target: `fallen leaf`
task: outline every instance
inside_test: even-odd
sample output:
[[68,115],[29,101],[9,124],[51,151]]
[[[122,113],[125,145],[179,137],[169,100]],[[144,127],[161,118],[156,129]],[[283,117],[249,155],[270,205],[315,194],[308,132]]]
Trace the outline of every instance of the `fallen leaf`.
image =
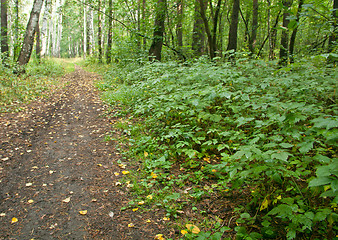
[[163,234],[157,234],[154,239],[159,240],[165,240],[165,237],[164,239]]
[[216,169],[212,169],[213,174],[214,173],[218,171]]
[[67,198],[63,200],[61,201],[65,203],[71,202],[70,201],[70,197]]
[[123,173],[125,175],[131,173],[128,171],[122,171],[122,175]]
[[15,223],[18,222],[18,219],[14,217],[13,217],[11,221],[11,223]]
[[139,208],[135,208],[131,210],[134,212],[139,210],[137,209]]
[[32,186],[32,183],[26,183],[26,185],[27,187]]
[[32,152],[32,150],[27,150],[28,153]]
[[151,171],[151,175],[153,179],[156,179],[158,177],[156,173],[152,172]]
[[7,158],[3,158],[2,161],[6,161],[9,160],[9,157],[5,157]]
[[146,202],[143,201],[141,201],[137,203],[139,204],[137,205],[142,205]]
[[119,176],[119,173],[118,172],[114,172],[115,177],[116,176]]
[[148,153],[146,152],[144,152],[144,156],[147,157],[148,155]]
[[115,185],[116,186],[122,185],[122,183],[120,182],[116,182]]
[[192,232],[192,233],[197,234],[200,232],[200,229],[196,226],[192,224],[186,224],[186,228]]
[[151,200],[152,198],[153,200],[153,196],[152,195],[148,195],[147,198]]
[[78,212],[82,215],[86,215],[87,214],[87,210],[83,210]]
[[103,165],[101,164],[97,164],[97,166],[101,167]]
[[46,184],[41,185],[44,187],[48,185]]
[[126,167],[126,165],[124,164],[119,164],[118,166],[123,169],[127,168]]
[[149,219],[145,221],[147,222],[145,223],[151,223],[151,220]]
[[32,169],[38,169],[38,166],[33,166]]
[[6,215],[6,213],[0,213],[0,217],[5,217]]
[[134,227],[135,225],[133,223],[129,223],[128,226],[130,228]]
[[97,202],[97,199],[93,198],[92,201],[93,202]]
[[164,222],[165,221],[169,221],[170,219],[171,218],[163,217]]
[[109,212],[109,215],[112,219],[114,217],[114,213],[113,212]]
[[54,173],[54,171],[50,170],[49,173],[50,174]]
[[186,230],[181,230],[181,234],[184,235],[188,233]]
[[29,202],[27,203],[33,203],[35,201],[31,199],[27,201]]

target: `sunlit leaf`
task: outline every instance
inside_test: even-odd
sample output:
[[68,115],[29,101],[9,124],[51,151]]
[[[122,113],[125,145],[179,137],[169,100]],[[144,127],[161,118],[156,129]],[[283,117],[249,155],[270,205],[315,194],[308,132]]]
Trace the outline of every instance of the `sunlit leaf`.
[[65,203],[71,202],[70,201],[70,197],[67,198],[63,200],[61,201]]
[[27,203],[33,203],[35,201],[31,199],[27,201],[29,202]]
[[129,171],[122,171],[122,174],[126,175],[130,173]]
[[269,202],[270,201],[266,198],[265,198],[262,203],[260,208],[260,212],[261,211],[265,209],[268,208]]
[[18,219],[14,217],[13,217],[11,221],[11,223],[15,223],[18,222]]
[[87,214],[87,210],[82,210],[78,212],[82,215],[86,215]]
[[130,228],[134,227],[135,225],[133,223],[129,223],[128,226]]
[[185,225],[188,230],[195,234],[198,234],[200,231],[200,229],[196,226],[192,224],[187,224]]

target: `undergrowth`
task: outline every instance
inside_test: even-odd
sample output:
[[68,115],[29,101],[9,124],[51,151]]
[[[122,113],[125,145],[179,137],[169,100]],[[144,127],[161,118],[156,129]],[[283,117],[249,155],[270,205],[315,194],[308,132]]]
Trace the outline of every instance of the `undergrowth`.
[[35,98],[44,94],[49,88],[55,84],[55,78],[64,74],[64,70],[62,66],[56,63],[52,60],[43,60],[39,63],[32,61],[27,65],[26,69],[26,73],[22,75],[17,75],[13,73],[13,68],[0,65],[0,112],[15,111],[19,111],[20,109],[21,103],[29,101]]
[[[148,202],[163,207],[174,225],[182,230],[182,239],[229,239],[235,232],[238,239],[310,239],[331,239],[337,235],[338,171],[337,150],[338,130],[336,85],[338,77],[337,68],[327,68],[323,65],[306,60],[278,69],[274,62],[240,59],[233,65],[229,63],[214,63],[202,58],[197,61],[181,64],[175,62],[161,63],[134,63],[114,65],[107,71],[105,81],[98,86],[104,93],[104,99],[113,106],[120,109],[119,114],[124,120],[116,123],[116,127],[122,130],[129,150],[125,157],[132,158],[142,162],[142,166],[132,179],[133,184],[128,183],[135,193],[137,200],[129,202],[130,207],[147,196],[157,196]],[[202,231],[185,228],[187,223],[198,225]],[[218,201],[219,206],[212,205],[209,201]],[[227,201],[229,209],[224,211]]]

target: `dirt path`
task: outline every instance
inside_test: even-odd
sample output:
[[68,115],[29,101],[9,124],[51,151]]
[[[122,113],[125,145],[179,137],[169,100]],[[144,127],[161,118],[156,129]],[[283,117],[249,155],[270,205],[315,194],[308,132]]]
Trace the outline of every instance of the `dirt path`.
[[[0,115],[0,239],[133,239],[153,239],[156,234],[166,232],[162,220],[163,216],[157,209],[146,212],[128,210],[121,212],[120,208],[129,201],[130,195],[127,188],[116,183],[121,181],[122,171],[128,169],[129,163],[125,169],[118,167],[119,153],[115,150],[116,144],[104,141],[104,136],[113,129],[109,119],[105,115],[105,108],[92,84],[97,77],[77,67],[75,72],[67,75],[63,78],[63,82],[69,82],[66,87],[51,93],[50,99],[41,99],[30,104],[24,112]],[[114,173],[121,173],[117,177]],[[132,222],[133,227],[128,226]]]

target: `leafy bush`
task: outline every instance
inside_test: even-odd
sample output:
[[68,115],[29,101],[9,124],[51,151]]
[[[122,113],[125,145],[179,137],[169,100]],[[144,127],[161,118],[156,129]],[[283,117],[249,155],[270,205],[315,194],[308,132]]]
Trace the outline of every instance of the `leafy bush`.
[[[122,107],[121,114],[130,115],[142,120],[134,120],[134,124],[126,126],[129,133],[128,140],[133,154],[153,153],[144,160],[146,172],[161,172],[164,177],[169,176],[168,170],[174,163],[198,173],[192,181],[197,184],[211,176],[218,181],[218,190],[222,191],[251,189],[251,196],[246,207],[239,207],[236,231],[239,238],[251,237],[251,239],[272,238],[278,233],[282,233],[289,239],[293,239],[297,236],[324,235],[329,238],[336,231],[338,194],[338,167],[337,154],[338,126],[336,96],[336,83],[338,72],[336,68],[317,67],[306,61],[301,62],[279,69],[270,61],[240,59],[234,67],[228,63],[212,63],[203,59],[183,65],[174,62],[134,65],[118,77],[120,81],[113,81],[115,72],[110,72],[109,85],[113,83],[115,87],[105,92],[104,97],[110,103]],[[116,83],[123,83],[116,89]],[[260,226],[253,229],[251,225]]]

